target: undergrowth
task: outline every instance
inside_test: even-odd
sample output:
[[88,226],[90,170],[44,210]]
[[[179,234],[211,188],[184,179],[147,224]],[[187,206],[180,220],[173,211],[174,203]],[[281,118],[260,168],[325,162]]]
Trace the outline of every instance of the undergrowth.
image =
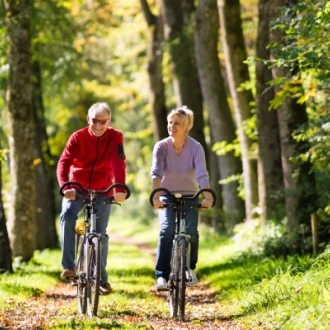
[[[216,294],[216,298],[220,305],[223,319],[236,321],[244,325],[248,329],[320,329],[330,329],[330,250],[326,248],[323,253],[314,258],[311,254],[299,255],[295,254],[283,256],[267,255],[263,251],[264,242],[270,237],[281,237],[281,228],[271,227],[262,232],[256,223],[247,223],[236,228],[234,237],[226,237],[207,227],[200,224],[200,245],[197,272],[199,279],[209,283]],[[108,297],[102,297],[100,308],[103,324],[77,316],[71,317],[72,313],[76,313],[76,302],[72,301],[72,307],[63,312],[65,316],[55,318],[51,324],[53,329],[78,329],[86,325],[92,327],[130,329],[125,320],[144,320],[142,324],[137,323],[136,328],[148,328],[148,317],[166,318],[169,312],[165,303],[149,292],[154,283],[154,255],[150,251],[156,249],[158,234],[158,222],[156,217],[148,224],[137,219],[123,218],[120,212],[112,217],[109,228],[110,246],[108,269],[111,282],[115,289],[115,293]],[[33,259],[27,265],[16,261],[14,274],[0,274],[0,313],[20,303],[40,294],[48,288],[58,283],[60,271],[60,251],[36,251]],[[126,236],[149,246],[149,252],[141,250],[139,246],[111,242],[111,235]]]

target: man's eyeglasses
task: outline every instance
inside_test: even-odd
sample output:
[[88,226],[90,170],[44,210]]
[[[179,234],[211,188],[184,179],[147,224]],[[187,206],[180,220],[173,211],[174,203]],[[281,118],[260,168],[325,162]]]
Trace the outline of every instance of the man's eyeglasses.
[[103,120],[98,120],[94,118],[91,118],[91,119],[94,125],[95,124],[105,125],[109,119],[110,118]]

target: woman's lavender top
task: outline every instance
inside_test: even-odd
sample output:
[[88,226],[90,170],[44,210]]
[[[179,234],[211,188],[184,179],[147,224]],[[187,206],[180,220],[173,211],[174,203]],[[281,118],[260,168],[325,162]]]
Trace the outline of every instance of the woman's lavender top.
[[161,180],[161,187],[163,187],[174,193],[178,192],[187,195],[196,193],[198,189],[209,185],[209,176],[206,167],[205,156],[204,151],[200,143],[188,136],[187,137],[183,149],[179,156],[175,151],[174,146],[170,137],[163,139],[155,144],[153,152],[153,158],[151,170],[151,179],[157,178]]

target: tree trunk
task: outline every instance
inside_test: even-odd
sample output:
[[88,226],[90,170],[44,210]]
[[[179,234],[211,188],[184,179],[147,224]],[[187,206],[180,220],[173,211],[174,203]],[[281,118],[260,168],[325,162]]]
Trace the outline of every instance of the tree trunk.
[[253,165],[253,160],[251,159],[249,150],[252,143],[245,131],[244,122],[251,117],[251,104],[253,97],[251,90],[239,90],[242,84],[249,81],[249,74],[247,65],[243,63],[247,58],[240,14],[240,4],[239,0],[218,0],[218,8],[220,17],[222,41],[223,45],[226,69],[229,87],[233,102],[233,107],[238,131],[238,135],[241,147],[243,171],[244,182],[245,204],[246,218],[251,219],[253,215],[253,209],[258,203],[258,195],[257,172],[256,166]]
[[58,247],[58,239],[55,224],[56,217],[55,198],[54,193],[55,189],[54,184],[54,176],[55,170],[53,165],[53,160],[48,143],[48,136],[47,136],[42,95],[40,64],[34,60],[33,65],[33,100],[34,104],[33,108],[34,112],[35,130],[36,134],[35,151],[37,160],[36,169],[36,175],[38,179],[36,182],[36,205],[37,209],[36,218],[36,234],[35,238],[36,244],[36,249],[41,250],[47,248],[54,248]]
[[35,137],[34,132],[32,93],[32,82],[31,55],[30,51],[31,43],[30,27],[31,17],[31,1],[27,0],[20,0],[16,1],[5,1],[8,5],[7,9],[8,37],[9,48],[8,57],[10,67],[9,72],[8,92],[9,126],[10,167],[12,196],[11,197],[9,219],[11,229],[9,232],[11,239],[14,256],[21,256],[23,261],[29,260],[33,255],[35,246],[34,242],[35,234],[35,214],[36,210],[35,197],[35,177],[34,154]]
[[207,147],[204,132],[203,103],[202,96],[198,77],[194,53],[194,47],[190,16],[192,8],[191,1],[173,0],[161,0],[163,12],[164,12],[165,38],[168,42],[171,61],[176,101],[178,106],[185,105],[194,112],[194,125],[189,134],[202,144],[207,158]]
[[[208,112],[211,131],[212,141],[232,143],[235,138],[235,127],[228,103],[218,55],[218,41],[219,19],[216,0],[201,0],[196,13],[195,26],[195,33],[196,55],[199,77],[206,106]],[[237,195],[238,185],[237,181],[222,185],[223,202],[227,220],[225,225],[230,233],[235,225],[243,220],[244,216],[244,203]],[[217,156],[217,167],[220,174],[220,179],[223,180],[233,175],[241,174],[242,169],[240,160],[234,156],[233,151],[222,156]]]
[[[271,70],[267,66],[257,61],[256,72],[256,106],[258,135],[259,157],[258,163],[259,167],[259,173],[258,177],[259,183],[259,204],[261,211],[261,220],[263,225],[267,219],[282,219],[284,214],[279,205],[284,205],[283,192],[283,179],[281,163],[281,152],[279,136],[279,130],[276,110],[270,110],[270,103],[274,96],[274,88],[269,86],[269,82],[273,79]],[[270,28],[269,23],[269,4],[270,0],[259,0],[259,9],[258,30],[256,46],[256,55],[258,59],[269,60],[270,54],[268,49]]]
[[[2,195],[2,161],[3,161],[1,153],[1,136],[0,139],[0,273],[7,272],[5,271],[12,272],[13,272],[12,263],[12,255],[8,234],[6,223],[6,218],[3,204]],[[1,135],[3,133],[1,129],[0,130]]]
[[[222,230],[226,228],[226,217],[223,210],[223,200],[222,195],[223,197],[222,186],[218,183],[221,179],[220,174],[218,168],[218,156],[213,152],[211,147],[209,147],[209,165],[210,185],[212,189],[215,193],[217,197],[217,200],[215,205],[210,212],[212,214],[208,218],[210,225],[216,230],[220,229]],[[211,136],[211,145],[214,144]]]
[[167,127],[167,111],[165,99],[165,88],[163,80],[162,68],[163,56],[163,49],[162,45],[164,37],[163,34],[163,26],[162,17],[153,15],[150,10],[147,0],[140,0],[142,9],[149,29],[148,59],[148,69],[150,88],[150,104],[155,125],[154,132],[155,140],[158,141],[167,137],[168,136]]
[[[308,119],[305,105],[298,104],[295,98],[288,96],[281,105],[277,108],[277,112],[280,131],[281,153],[285,194],[285,205],[287,221],[287,229],[288,233],[298,233],[300,223],[309,223],[308,210],[311,214],[315,198],[315,182],[314,177],[311,173],[309,162],[293,164],[291,160],[298,156],[301,152],[305,152],[308,146],[298,143],[294,140],[293,135],[294,131],[299,128],[302,124],[307,123]],[[281,78],[290,79],[292,74],[296,74],[295,67],[289,68],[273,67],[273,74],[274,78]],[[272,20],[277,19],[280,14],[278,8],[288,5],[286,0],[275,0],[270,3],[270,13],[272,13]],[[271,29],[270,41],[281,45],[285,44],[283,31],[277,29]],[[276,53],[272,53],[272,57],[276,58]],[[283,17],[284,21],[291,18]],[[279,91],[278,86],[275,91]]]

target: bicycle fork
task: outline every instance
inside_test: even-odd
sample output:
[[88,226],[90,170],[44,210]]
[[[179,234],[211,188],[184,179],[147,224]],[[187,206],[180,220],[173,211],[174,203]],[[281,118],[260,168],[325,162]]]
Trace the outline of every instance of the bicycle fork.
[[185,259],[186,276],[186,280],[189,281],[191,280],[190,269],[190,254],[191,250],[190,243],[191,236],[186,233],[186,216],[182,216],[184,217],[181,217],[180,226],[180,234],[176,237],[178,237],[177,241],[180,241],[181,238],[184,238],[186,242]]
[[175,236],[173,246],[174,257],[173,261],[172,270],[173,281],[175,282],[176,278],[174,277],[179,273],[180,261],[181,252],[180,251],[180,247],[179,243],[182,238],[186,241],[185,260],[185,265],[187,273],[187,280],[190,281],[190,235],[182,234],[180,234]]

